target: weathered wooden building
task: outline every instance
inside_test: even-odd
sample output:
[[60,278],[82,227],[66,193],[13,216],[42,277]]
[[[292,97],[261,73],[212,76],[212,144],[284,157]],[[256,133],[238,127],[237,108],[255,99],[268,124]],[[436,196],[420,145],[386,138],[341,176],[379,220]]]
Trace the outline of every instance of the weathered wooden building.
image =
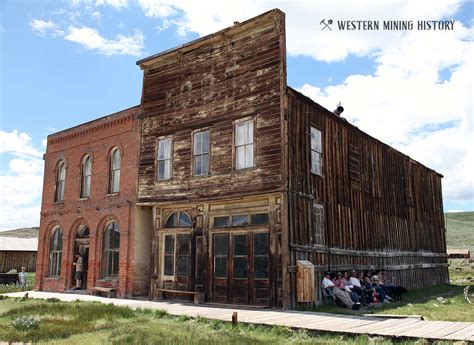
[[[448,281],[441,190],[441,175],[366,134],[343,119],[287,86],[286,71],[285,20],[282,11],[273,10],[245,22],[137,62],[144,71],[142,98],[143,116],[138,173],[138,205],[151,208],[153,216],[153,238],[151,271],[151,298],[158,298],[164,290],[202,291],[209,302],[296,307],[296,264],[299,259],[309,260],[318,272],[330,269],[386,269],[393,280],[410,288],[430,285]],[[316,287],[321,276],[315,273]]]
[[38,246],[38,240],[35,238],[7,237],[3,237],[0,232],[0,273],[4,273],[13,269],[20,273],[22,267],[26,268],[27,272],[35,272],[36,260]]

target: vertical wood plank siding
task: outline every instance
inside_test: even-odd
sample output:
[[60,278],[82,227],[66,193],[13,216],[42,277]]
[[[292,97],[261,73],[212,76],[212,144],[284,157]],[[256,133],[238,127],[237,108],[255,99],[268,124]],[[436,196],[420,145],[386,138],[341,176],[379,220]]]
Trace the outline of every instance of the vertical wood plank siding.
[[31,251],[0,251],[0,272],[4,273],[12,269],[16,269],[19,273],[21,271],[21,267],[26,267],[27,272],[35,272],[36,264],[36,260],[37,252]]
[[[294,265],[297,259],[307,259],[319,267],[318,271],[350,269],[390,269],[388,275],[396,282],[410,288],[448,282],[445,252],[446,248],[441,189],[441,175],[427,168],[392,148],[371,137],[289,87],[288,92],[289,163],[289,227],[291,242],[290,265]],[[311,240],[312,224],[312,201],[323,204],[325,208],[326,246],[317,246]],[[311,126],[321,130],[323,150],[323,176],[311,174],[310,130]],[[423,256],[416,252],[435,253]],[[294,297],[290,304],[294,305]]]

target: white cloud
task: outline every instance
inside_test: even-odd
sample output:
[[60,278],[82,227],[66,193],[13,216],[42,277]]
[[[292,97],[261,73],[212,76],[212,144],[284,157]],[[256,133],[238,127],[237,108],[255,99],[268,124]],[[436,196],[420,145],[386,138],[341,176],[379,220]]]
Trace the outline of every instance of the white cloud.
[[64,31],[60,30],[59,26],[57,24],[50,20],[46,21],[39,19],[33,19],[30,23],[30,27],[31,27],[33,31],[41,36],[46,36],[53,37],[62,36],[64,35]]
[[101,13],[99,11],[95,11],[91,13],[91,18],[97,21],[100,21],[102,17]]
[[128,0],[97,0],[95,5],[97,6],[106,5],[111,6],[117,9],[121,9],[127,7],[128,5]]
[[101,36],[96,29],[87,27],[78,28],[71,25],[68,29],[68,33],[65,39],[72,42],[78,43],[88,50],[94,50],[105,55],[125,55],[140,56],[144,47],[144,36],[142,32],[138,30],[131,36],[118,35],[113,39],[107,39]]
[[40,209],[44,164],[42,158],[44,147],[36,147],[32,142],[32,138],[25,133],[21,133],[17,130],[10,132],[0,131],[0,153],[2,160],[8,159],[8,170],[0,172],[0,230],[39,225]]

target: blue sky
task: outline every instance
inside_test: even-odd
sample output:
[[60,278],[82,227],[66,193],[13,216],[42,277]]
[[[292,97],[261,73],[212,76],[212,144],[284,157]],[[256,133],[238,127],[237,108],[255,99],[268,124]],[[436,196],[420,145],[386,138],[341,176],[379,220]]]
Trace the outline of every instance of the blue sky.
[[[445,175],[443,183],[445,210],[474,210],[474,190],[472,177],[474,154],[472,91],[473,29],[474,2],[452,0],[421,3],[399,0],[385,6],[376,1],[362,1],[360,8],[355,9],[346,1],[241,1],[235,2],[199,1],[139,0],[75,0],[49,1],[4,0],[0,2],[0,120],[1,139],[0,185],[3,205],[0,209],[0,229],[38,224],[40,204],[43,142],[49,134],[140,103],[142,72],[135,64],[137,60],[231,25],[234,20],[243,20],[276,7],[287,13],[288,83],[330,109],[341,100],[346,109],[345,116],[363,130]],[[339,20],[440,20],[456,20],[455,30],[448,32],[322,32],[318,22],[328,18]],[[13,193],[17,196],[13,202],[6,203],[4,198]]]

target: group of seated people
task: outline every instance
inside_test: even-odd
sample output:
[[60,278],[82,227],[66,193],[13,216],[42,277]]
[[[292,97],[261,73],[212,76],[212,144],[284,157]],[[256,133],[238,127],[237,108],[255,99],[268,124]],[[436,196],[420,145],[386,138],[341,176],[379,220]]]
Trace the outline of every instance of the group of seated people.
[[321,284],[322,287],[325,291],[326,295],[332,297],[336,301],[341,301],[348,309],[358,310],[362,306],[366,306],[372,303],[388,303],[392,301],[401,299],[401,294],[407,291],[404,287],[392,285],[388,280],[387,282],[384,271],[366,272],[358,272],[354,270],[350,272],[336,272],[338,273],[325,272]]

